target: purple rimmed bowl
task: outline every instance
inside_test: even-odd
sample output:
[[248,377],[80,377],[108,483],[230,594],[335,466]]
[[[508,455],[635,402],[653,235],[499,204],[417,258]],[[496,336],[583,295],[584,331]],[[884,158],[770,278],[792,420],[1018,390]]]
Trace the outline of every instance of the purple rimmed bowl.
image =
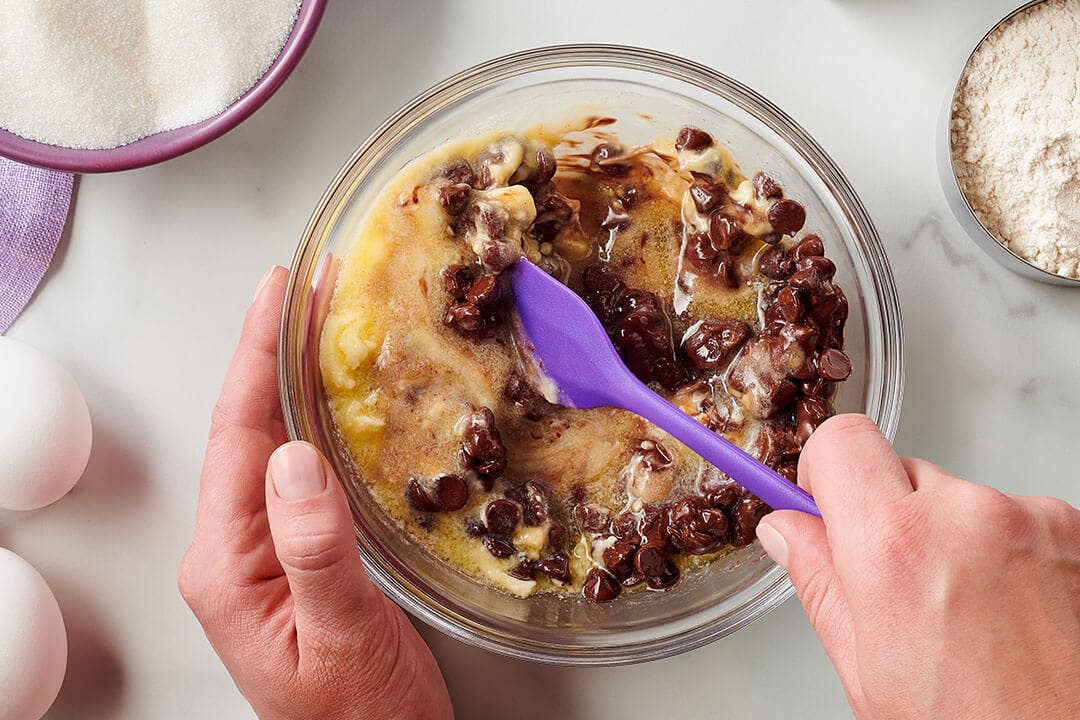
[[211,142],[234,128],[251,115],[277,91],[297,65],[309,46],[325,10],[327,0],[301,0],[297,19],[279,54],[261,78],[240,97],[220,113],[198,123],[151,135],[128,144],[108,149],[75,149],[46,144],[24,138],[0,128],[0,155],[16,161],[41,167],[80,173],[96,173],[126,170],[152,165],[174,158]]

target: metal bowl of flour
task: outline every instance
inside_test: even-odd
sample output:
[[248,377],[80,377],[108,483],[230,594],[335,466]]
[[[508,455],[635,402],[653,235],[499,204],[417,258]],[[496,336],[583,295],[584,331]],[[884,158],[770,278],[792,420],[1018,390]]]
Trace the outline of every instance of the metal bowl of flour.
[[1027,278],[1046,283],[1080,288],[1080,280],[1053,273],[1039,267],[1016,253],[998,239],[979,219],[960,185],[957,176],[951,132],[956,99],[973,58],[986,40],[998,29],[1016,16],[1047,0],[1036,0],[1022,5],[1005,16],[986,31],[967,55],[947,96],[940,115],[937,134],[937,155],[939,174],[946,198],[957,220],[979,247],[989,255],[1007,268]]
[[0,128],[0,156],[35,166],[80,173],[96,173],[126,170],[151,165],[171,159],[205,145],[230,131],[260,108],[280,87],[295,68],[309,46],[326,8],[327,0],[301,0],[296,21],[284,45],[273,62],[260,79],[221,113],[194,124],[154,134],[121,146],[107,149],[74,149],[30,140]]

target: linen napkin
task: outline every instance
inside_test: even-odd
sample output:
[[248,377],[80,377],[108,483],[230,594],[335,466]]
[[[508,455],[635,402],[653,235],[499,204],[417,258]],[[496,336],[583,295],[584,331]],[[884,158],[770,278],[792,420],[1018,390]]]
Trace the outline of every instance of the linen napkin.
[[28,166],[0,157],[0,333],[6,331],[28,302],[46,272],[66,223],[73,185],[73,174]]

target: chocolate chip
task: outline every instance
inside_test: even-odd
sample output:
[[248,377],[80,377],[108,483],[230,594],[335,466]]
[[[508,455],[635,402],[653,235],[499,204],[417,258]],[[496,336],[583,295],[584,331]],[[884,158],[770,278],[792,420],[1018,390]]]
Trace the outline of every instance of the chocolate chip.
[[800,447],[804,446],[810,436],[832,413],[831,406],[824,400],[813,397],[804,397],[796,403],[796,432],[795,439]]
[[734,220],[726,216],[718,214],[711,217],[709,228],[709,236],[714,247],[718,250],[737,252],[742,249],[748,239],[747,235]]
[[782,197],[783,193],[782,186],[774,179],[763,172],[757,172],[753,178],[752,184],[754,188],[755,194],[759,199],[770,199]]
[[476,176],[474,171],[469,162],[463,159],[458,159],[451,163],[444,172],[444,176],[452,183],[456,184],[461,183],[471,185],[476,182]]
[[756,537],[756,528],[763,517],[771,511],[768,505],[756,497],[749,496],[744,498],[737,504],[732,512],[732,544],[737,547],[744,547],[752,543]]
[[447,511],[455,511],[461,509],[466,504],[468,497],[468,488],[463,478],[455,474],[442,474],[433,479],[433,492],[434,498],[440,510]]
[[666,548],[669,538],[669,533],[666,514],[661,508],[646,506],[643,510],[638,525],[638,532],[641,539],[641,544],[651,545],[658,548]]
[[649,309],[641,309],[627,315],[617,322],[612,339],[628,367],[638,378],[647,383],[652,380],[652,367],[656,358],[670,354],[670,336],[666,319],[661,312]]
[[675,147],[678,152],[689,151],[697,151],[709,147],[713,144],[713,139],[707,132],[691,126],[686,126],[681,128],[676,138]]
[[573,218],[573,209],[562,195],[558,193],[554,186],[549,185],[537,192],[534,198],[537,215],[533,225],[550,225],[556,230],[569,223]]
[[424,512],[434,512],[440,509],[436,500],[431,497],[419,479],[415,478],[410,478],[407,485],[406,492],[406,499],[410,506],[419,511]]
[[571,575],[568,556],[560,552],[540,561],[537,566],[538,570],[544,573],[557,582],[564,584],[568,584],[571,580]]
[[614,162],[615,159],[623,155],[624,150],[620,147],[611,143],[601,143],[592,151],[591,158],[593,168],[607,175],[614,176],[624,175],[630,171],[630,164]]
[[534,580],[537,568],[535,563],[528,559],[524,559],[512,568],[509,572],[511,576],[521,580],[528,581]]
[[741,498],[743,494],[739,486],[734,483],[729,484],[710,491],[705,497],[705,501],[710,507],[726,511],[730,511]]
[[796,262],[796,270],[803,270],[809,268],[816,268],[825,278],[832,279],[836,271],[836,265],[829,259],[822,256],[807,256]]
[[788,278],[788,282],[795,287],[806,290],[814,294],[822,293],[826,288],[827,278],[815,267],[807,267],[809,268],[797,271]]
[[480,309],[474,304],[466,302],[454,302],[447,309],[443,318],[443,323],[465,333],[475,333],[480,329],[483,323],[483,315]]
[[634,560],[634,565],[636,572],[643,576],[651,589],[665,589],[675,584],[679,577],[679,572],[668,555],[662,548],[651,545],[645,545],[638,550]]
[[462,458],[465,466],[473,470],[480,476],[486,490],[490,490],[492,481],[500,476],[507,466],[507,453],[495,424],[494,416],[490,409],[483,407],[465,418],[465,428],[462,446]]
[[826,285],[821,293],[811,299],[811,315],[822,326],[840,331],[842,336],[842,328],[848,316],[849,309],[847,300],[842,291],[834,285],[830,286]]
[[819,340],[820,334],[818,330],[810,325],[798,324],[788,324],[783,327],[780,332],[780,336],[790,342],[798,345],[804,352],[808,354],[816,347]]
[[811,256],[824,256],[824,246],[820,237],[815,234],[808,234],[802,238],[793,250],[793,255],[796,262]]
[[828,348],[818,355],[816,361],[817,370],[823,379],[833,382],[840,382],[847,379],[852,371],[852,363],[846,354],[840,350],[833,348]]
[[449,296],[455,300],[463,300],[475,277],[475,268],[469,266],[457,264],[449,266],[443,269],[441,273],[443,280],[444,288]]
[[522,514],[518,505],[508,500],[498,499],[489,503],[485,510],[484,519],[490,532],[509,536],[513,533],[521,519]]
[[611,529],[614,534],[619,537],[625,539],[637,540],[639,537],[638,531],[639,525],[638,519],[632,512],[623,512],[614,519],[612,523]]
[[797,461],[801,447],[796,441],[793,431],[786,421],[782,424],[778,423],[766,423],[761,425],[759,431],[749,452],[763,463],[774,468],[789,462]]
[[561,523],[554,522],[549,526],[548,537],[548,546],[556,550],[564,548],[567,535],[567,531]]
[[611,521],[611,516],[608,509],[594,503],[579,503],[574,506],[573,514],[579,528],[582,532],[605,533],[610,529]]
[[536,153],[536,171],[529,181],[534,187],[538,187],[550,181],[554,176],[556,172],[557,166],[555,159],[551,152],[544,148],[539,148]]
[[767,277],[779,280],[786,279],[794,271],[794,263],[785,248],[780,245],[775,245],[763,251],[759,259],[759,271]]
[[619,315],[624,316],[637,311],[645,311],[659,315],[662,313],[659,298],[653,293],[643,290],[628,288],[617,294],[617,298],[612,306],[613,311]]
[[690,497],[673,504],[667,508],[667,521],[672,545],[681,552],[689,554],[705,554],[717,550],[727,539],[729,525],[728,520],[722,511],[707,507],[704,500],[694,497]]
[[465,532],[468,537],[478,538],[487,533],[487,528],[480,519],[470,518],[465,521]]
[[768,219],[775,232],[787,235],[792,235],[802,228],[805,223],[806,217],[805,209],[799,202],[784,198],[779,200],[770,207],[768,213]]
[[549,402],[519,374],[515,372],[510,376],[503,394],[516,409],[525,417],[530,420],[540,420],[551,412],[556,407]]
[[482,541],[484,546],[491,555],[498,558],[506,558],[511,556],[516,553],[516,549],[511,540],[505,536],[492,533],[484,535]]
[[718,369],[726,365],[751,334],[751,329],[745,322],[729,318],[701,320],[683,338],[682,349],[692,364],[700,370],[709,371]]
[[802,382],[802,391],[805,396],[823,399],[827,399],[831,398],[835,389],[834,384],[818,377]]
[[739,285],[739,280],[737,270],[737,262],[724,251],[718,257],[717,264],[714,275],[719,284],[730,289],[736,289]]
[[[792,340],[786,337],[763,334],[749,341],[735,360],[728,373],[727,380],[728,387],[735,391],[740,402],[754,417],[765,418],[774,417],[798,397],[798,387],[790,378],[792,370],[804,361],[804,353],[797,347],[793,347]],[[788,332],[792,326],[783,326],[779,331]]]
[[441,188],[439,192],[439,201],[443,208],[449,213],[453,215],[461,213],[467,205],[472,189],[470,185],[465,183],[457,183]]
[[692,266],[698,270],[708,273],[714,272],[716,262],[719,252],[708,233],[694,233],[687,238],[686,256]]
[[550,503],[546,487],[536,481],[531,480],[524,483],[525,498],[523,518],[525,526],[535,526],[542,525],[550,515]]
[[620,580],[632,574],[635,569],[634,562],[637,545],[625,539],[618,539],[604,550],[602,556],[604,565],[613,576]]
[[689,193],[698,211],[703,214],[708,214],[723,203],[727,197],[727,192],[723,185],[698,180],[690,184]]
[[480,307],[492,304],[500,299],[501,293],[497,275],[493,273],[484,273],[477,278],[469,287],[466,293],[465,300]]
[[614,600],[620,593],[621,587],[610,574],[597,568],[593,568],[588,573],[583,584],[582,593],[586,600],[593,603],[600,603]]
[[653,379],[668,391],[675,391],[690,381],[690,376],[684,367],[669,357],[660,357],[653,362],[650,373]]
[[583,272],[582,279],[586,290],[607,295],[613,294],[624,287],[623,283],[607,265],[597,263],[589,266]]

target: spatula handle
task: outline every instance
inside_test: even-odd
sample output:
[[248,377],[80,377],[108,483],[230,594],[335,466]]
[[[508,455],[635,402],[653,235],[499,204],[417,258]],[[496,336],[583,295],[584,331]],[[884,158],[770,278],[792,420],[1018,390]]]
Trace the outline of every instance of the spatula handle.
[[618,384],[617,396],[611,403],[643,417],[667,432],[762,500],[774,509],[796,510],[820,517],[820,512],[809,494],[723,437],[710,430],[671,404],[627,371],[627,382]]

